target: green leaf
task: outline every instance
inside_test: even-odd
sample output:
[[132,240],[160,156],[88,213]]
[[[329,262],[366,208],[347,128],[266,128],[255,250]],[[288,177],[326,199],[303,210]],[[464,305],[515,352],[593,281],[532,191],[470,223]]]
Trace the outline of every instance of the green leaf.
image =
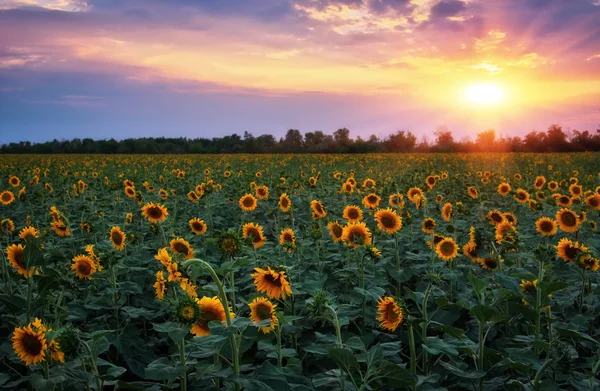
[[555,329],[558,333],[560,336],[564,337],[573,338],[581,340],[585,340],[594,344],[598,344],[598,342],[594,338],[589,335],[585,333],[573,330],[557,327]]
[[486,322],[491,320],[499,315],[499,311],[493,307],[482,304],[477,304],[471,308],[471,313],[478,321],[482,322]]
[[387,386],[395,389],[402,388],[412,388],[416,385],[416,381],[412,374],[407,370],[389,361],[384,361],[379,371],[385,378]]
[[151,380],[162,381],[166,380],[171,381],[175,379],[185,373],[186,368],[183,366],[173,366],[170,362],[168,358],[162,357],[152,362],[146,367],[145,372],[145,378]]
[[542,294],[546,296],[550,295],[555,292],[561,290],[571,285],[567,283],[559,281],[552,281],[546,282],[544,281],[539,284],[539,288],[542,290]]
[[346,346],[352,349],[360,351],[365,351],[366,349],[364,342],[358,337],[357,336],[353,336],[353,337],[348,338],[344,344]]
[[353,370],[359,370],[359,365],[357,359],[353,353],[346,349],[340,348],[333,348],[329,350],[329,354],[339,368],[349,373]]
[[485,376],[485,372],[479,371],[471,371],[467,372],[463,370],[448,362],[439,361],[439,364],[446,369],[452,374],[459,377],[471,379],[478,379]]
[[188,326],[184,326],[178,323],[172,322],[169,322],[161,324],[153,324],[155,330],[161,332],[168,333],[169,337],[175,342],[179,342],[189,333],[190,327]]

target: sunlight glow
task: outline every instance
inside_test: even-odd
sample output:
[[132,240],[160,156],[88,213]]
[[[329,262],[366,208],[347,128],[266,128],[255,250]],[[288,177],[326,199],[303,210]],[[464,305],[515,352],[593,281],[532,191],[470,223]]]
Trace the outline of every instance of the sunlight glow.
[[464,96],[468,102],[474,105],[479,106],[484,106],[493,105],[498,103],[502,101],[505,97],[505,93],[504,89],[499,86],[495,84],[485,84],[474,84],[467,87],[464,92]]

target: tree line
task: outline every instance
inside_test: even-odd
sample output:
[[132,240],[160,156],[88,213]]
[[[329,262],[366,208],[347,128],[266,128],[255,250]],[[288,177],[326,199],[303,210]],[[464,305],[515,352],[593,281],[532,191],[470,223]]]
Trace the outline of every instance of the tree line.
[[297,129],[289,129],[284,137],[277,139],[273,135],[266,134],[256,137],[245,131],[243,136],[235,134],[222,137],[206,138],[132,138],[120,140],[111,139],[95,140],[90,138],[67,140],[56,140],[38,143],[34,143],[27,141],[0,145],[0,153],[65,154],[75,153],[82,154],[128,154],[186,153],[197,154],[220,153],[365,153],[450,152],[565,152],[600,151],[600,128],[593,133],[589,131],[564,131],[560,125],[551,125],[546,132],[533,131],[522,137],[497,137],[496,132],[491,129],[478,133],[475,141],[464,139],[458,142],[447,127],[439,127],[434,134],[434,139],[431,143],[426,136],[419,140],[411,131],[400,130],[382,139],[372,134],[367,140],[360,137],[351,138],[349,129],[338,129],[331,136],[321,131],[308,132],[303,134]]

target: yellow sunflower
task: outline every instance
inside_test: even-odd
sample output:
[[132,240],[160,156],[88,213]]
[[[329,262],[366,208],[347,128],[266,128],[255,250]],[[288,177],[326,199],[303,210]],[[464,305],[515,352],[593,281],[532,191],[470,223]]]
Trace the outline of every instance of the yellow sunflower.
[[291,201],[289,197],[286,193],[282,193],[279,199],[278,205],[281,211],[285,213],[287,213],[291,208]]
[[445,203],[443,207],[442,206],[441,214],[444,221],[448,222],[451,220],[453,211],[453,207],[451,203]]
[[11,219],[7,218],[0,220],[0,228],[2,232],[7,233],[11,233],[15,230],[15,226],[13,221]]
[[281,245],[287,245],[294,246],[295,244],[295,235],[294,231],[290,228],[287,228],[282,230],[280,234],[279,241]]
[[600,260],[596,259],[592,255],[588,253],[583,255],[578,258],[578,263],[581,268],[585,270],[590,270],[595,272],[599,270],[600,268]]
[[32,239],[39,238],[40,233],[37,229],[32,226],[27,226],[20,231],[19,236],[22,240],[28,241]]
[[486,217],[490,223],[491,224],[496,225],[500,223],[505,220],[505,218],[502,213],[496,210],[492,210],[487,213]]
[[12,346],[18,357],[28,365],[35,365],[44,362],[46,357],[46,352],[48,348],[47,343],[46,336],[44,328],[36,328],[32,322],[27,326],[15,328],[12,340]]
[[380,328],[394,332],[403,321],[404,317],[402,309],[396,302],[394,298],[390,297],[380,297],[378,300],[377,316],[378,314],[377,320],[380,324]]
[[257,202],[256,198],[252,195],[247,193],[239,199],[239,204],[241,208],[244,212],[250,212],[255,210],[257,206]]
[[198,235],[202,235],[206,233],[207,231],[207,225],[204,221],[204,220],[198,218],[194,218],[189,220],[189,225],[194,234]]
[[436,183],[436,179],[434,176],[430,175],[426,177],[426,185],[430,188],[428,189],[433,189]]
[[433,234],[437,226],[437,225],[434,219],[430,218],[425,218],[422,222],[421,224],[421,228],[423,232],[429,234]]
[[600,194],[596,193],[587,197],[585,201],[587,206],[597,211],[600,210]]
[[9,184],[14,187],[18,187],[20,185],[21,181],[17,176],[13,175],[9,177]]
[[551,236],[557,233],[557,226],[556,221],[546,217],[542,217],[536,221],[536,231],[540,233],[543,236]]
[[405,204],[403,200],[403,194],[399,193],[397,193],[389,196],[388,203],[391,206],[395,206],[400,208],[401,209],[403,208]]
[[[200,299],[196,299],[197,303],[200,308],[200,315],[196,323],[192,325],[191,333],[198,337],[211,335],[210,334],[209,322],[216,321],[224,322],[226,319],[226,315],[223,304],[221,302],[218,297],[207,297],[205,296]],[[230,311],[230,319],[235,317],[234,313]]]
[[350,222],[355,223],[353,222],[358,222],[363,219],[363,213],[360,207],[353,205],[349,205],[344,208],[344,210],[342,216],[344,218]]
[[254,284],[257,290],[257,291],[265,293],[270,299],[278,299],[285,300],[287,296],[292,295],[291,287],[286,277],[285,271],[275,271],[268,267],[267,270],[260,268],[255,268],[255,273],[250,275],[254,280]]
[[379,229],[388,233],[392,234],[396,232],[402,228],[402,221],[401,217],[397,215],[395,211],[390,208],[385,209],[381,209],[376,212],[374,216],[376,222]]
[[142,207],[142,214],[146,219],[152,223],[156,223],[161,222],[167,220],[168,212],[167,208],[160,204],[150,202]]
[[511,188],[510,184],[506,183],[501,183],[498,187],[498,189],[497,190],[499,194],[503,196],[507,196],[510,192]]
[[262,247],[266,242],[266,238],[264,237],[263,228],[258,224],[251,223],[247,223],[242,227],[243,235],[243,239],[252,238],[252,244],[255,249]]
[[467,188],[467,192],[470,197],[474,199],[476,199],[479,197],[479,193],[477,188],[472,186],[470,186]]
[[185,239],[181,238],[177,238],[171,240],[169,244],[170,248],[173,253],[180,254],[184,256],[186,260],[192,259],[195,252],[189,243]]
[[16,269],[18,273],[22,275],[26,278],[28,278],[34,273],[34,268],[27,268],[27,263],[25,257],[25,247],[20,244],[11,244],[7,249],[7,257],[12,266]]
[[469,241],[463,246],[462,251],[464,255],[470,258],[473,262],[477,262],[479,261],[478,254],[478,248],[477,243],[473,241]]
[[481,267],[484,269],[491,271],[496,270],[498,267],[498,260],[492,257],[488,257],[484,258],[480,258],[477,260]]
[[113,226],[110,231],[109,236],[110,241],[114,248],[118,250],[119,251],[123,251],[125,248],[125,241],[126,237],[125,233],[121,230],[121,228],[117,226]]
[[14,202],[15,198],[14,193],[10,191],[2,191],[0,194],[0,202],[3,205],[7,206]]
[[359,222],[357,223],[349,223],[343,228],[342,235],[342,240],[347,244],[356,248],[362,245],[370,245],[372,242],[372,235],[370,231],[364,222]]
[[71,234],[69,227],[62,221],[53,221],[51,225],[52,230],[59,236],[63,237],[66,236],[70,236]]
[[544,185],[546,182],[546,178],[543,176],[539,176],[535,178],[534,187],[537,189],[541,189]]
[[575,262],[579,256],[581,254],[589,251],[586,246],[578,242],[574,242],[566,238],[562,238],[555,247],[557,251],[557,256],[561,258],[566,262]]
[[262,200],[264,200],[268,199],[269,194],[269,190],[267,186],[257,186],[255,189],[255,191],[256,197]]
[[554,191],[558,189],[559,185],[556,181],[552,181],[548,183],[547,186],[549,190]]
[[311,209],[313,213],[313,218],[316,219],[320,219],[325,218],[327,214],[321,201],[316,200],[312,200],[311,203]]
[[65,357],[64,352],[61,351],[59,343],[55,340],[50,340],[48,344],[48,349],[50,353],[51,357],[52,360],[60,363],[64,363],[65,359]]
[[514,197],[516,201],[522,204],[524,204],[528,202],[530,198],[530,194],[526,191],[520,188],[518,189],[517,189],[515,197]]
[[515,227],[518,221],[516,217],[513,213],[509,212],[506,212],[502,213],[503,216],[506,220],[507,221]]
[[424,198],[424,194],[422,190],[419,188],[413,187],[408,190],[407,194],[407,198],[412,202],[416,204],[418,199],[420,199]]
[[502,244],[503,241],[507,241],[511,242],[515,240],[515,235],[518,233],[515,227],[507,221],[504,221],[496,226],[495,236],[497,244]]
[[74,271],[78,278],[92,280],[91,275],[96,272],[96,265],[93,259],[92,259],[87,255],[78,255],[73,258],[73,263],[71,269]]
[[580,198],[583,192],[582,186],[581,186],[577,184],[572,184],[569,188],[569,190],[573,198]]
[[271,321],[269,325],[260,327],[260,329],[265,335],[275,329],[275,327],[279,325],[279,321],[275,309],[277,306],[264,297],[256,297],[249,305],[251,311],[250,315],[250,319],[255,323],[260,323],[267,320]]
[[558,206],[564,207],[568,207],[572,205],[572,198],[566,195],[555,194],[554,197],[555,200]]
[[328,223],[328,227],[329,233],[334,243],[336,243],[342,240],[343,227],[337,222],[339,221],[333,221],[335,222],[330,222]]
[[575,212],[569,209],[564,208],[556,213],[556,219],[561,230],[565,232],[576,232],[579,228],[580,224],[579,217]]
[[135,198],[136,197],[136,193],[134,188],[129,186],[126,186],[124,189],[124,191],[127,197],[131,198]]
[[363,206],[368,209],[374,209],[378,207],[381,199],[378,195],[374,193],[371,193],[362,198],[362,202]]
[[454,242],[453,238],[447,237],[437,243],[435,247],[435,251],[438,257],[444,261],[448,262],[454,259],[458,254],[458,245]]

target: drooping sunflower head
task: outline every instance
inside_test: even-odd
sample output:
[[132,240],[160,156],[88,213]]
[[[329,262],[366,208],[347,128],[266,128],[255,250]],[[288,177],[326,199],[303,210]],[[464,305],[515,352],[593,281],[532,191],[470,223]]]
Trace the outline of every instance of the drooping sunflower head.
[[524,204],[528,202],[530,198],[530,194],[526,191],[520,188],[516,190],[515,200],[519,203]]
[[34,268],[27,268],[27,263],[25,255],[25,247],[20,244],[11,244],[7,249],[7,257],[14,269],[16,269],[19,274],[24,276],[25,278],[29,278],[33,274]]
[[496,258],[492,257],[485,257],[487,258],[482,258],[478,259],[478,261],[482,268],[491,271],[496,270],[498,267],[498,261]]
[[506,241],[507,242],[515,242],[516,238],[517,231],[515,227],[507,221],[504,221],[496,226],[495,238],[497,243],[501,244]]
[[177,238],[171,240],[169,244],[172,252],[174,253],[183,255],[186,260],[188,260],[192,258],[195,252],[191,246],[185,239],[181,238]]
[[486,217],[490,223],[491,224],[496,225],[500,223],[505,220],[505,218],[502,213],[496,210],[492,210],[487,213]]
[[503,196],[507,196],[510,192],[511,188],[510,184],[506,183],[501,183],[498,187],[498,189],[497,190],[499,194]]
[[561,230],[565,232],[576,232],[579,228],[580,224],[579,217],[575,212],[569,209],[563,208],[556,213],[556,219]]
[[38,230],[32,226],[27,226],[20,231],[19,236],[22,240],[29,241],[39,238],[40,234]]
[[334,243],[336,243],[342,240],[343,228],[338,222],[339,221],[328,222],[328,227],[329,233]]
[[599,260],[592,256],[592,254],[588,253],[584,253],[578,257],[577,262],[580,267],[585,270],[590,270],[595,272],[599,270],[600,268],[600,260]]
[[311,209],[313,214],[313,218],[318,219],[316,220],[326,217],[327,214],[323,205],[321,201],[316,200],[312,200],[311,203]]
[[442,206],[441,214],[444,221],[448,222],[451,220],[453,211],[453,207],[451,203],[447,202],[449,203],[445,203],[443,207]]
[[382,329],[387,330],[391,332],[395,332],[399,325],[403,322],[404,316],[402,308],[401,308],[393,297],[380,297],[378,300],[377,315],[378,315],[377,319]]
[[255,268],[255,273],[251,274],[251,277],[254,278],[254,284],[258,292],[264,293],[271,299],[278,299],[285,300],[288,296],[292,295],[292,289],[287,279],[285,271],[277,271],[268,267],[266,270],[261,268]]
[[198,235],[202,235],[206,233],[207,231],[207,225],[204,221],[204,220],[198,218],[194,218],[189,220],[189,225],[194,234]]
[[363,219],[363,213],[360,207],[353,205],[349,205],[344,208],[344,210],[342,216],[347,220],[350,222],[357,222]]
[[458,254],[458,245],[454,242],[454,238],[446,237],[440,241],[436,244],[435,249],[437,256],[441,259],[446,262],[452,261]]
[[421,224],[421,228],[424,233],[433,234],[435,230],[437,227],[437,225],[434,219],[430,218],[425,218],[422,222]]
[[257,202],[256,198],[252,195],[248,193],[246,194],[240,198],[239,203],[241,209],[245,212],[250,212],[255,210],[257,206]]
[[15,328],[12,340],[12,346],[18,357],[28,365],[36,365],[45,361],[46,356],[46,352],[48,348],[45,329],[41,328],[36,328],[33,322],[27,326]]
[[268,198],[269,194],[269,190],[267,186],[257,186],[255,189],[255,191],[256,197],[262,200],[266,200]]
[[595,194],[588,196],[585,201],[587,206],[596,211],[600,210],[600,194],[595,193]]
[[256,323],[260,323],[264,321],[270,320],[270,324],[267,326],[261,326],[260,330],[265,334],[269,333],[275,329],[275,327],[279,325],[279,320],[276,313],[275,309],[277,306],[264,297],[256,297],[249,305],[251,311],[250,316],[251,320]]
[[150,202],[142,207],[142,215],[148,219],[152,223],[156,223],[161,222],[167,220],[168,212],[167,208],[160,204]]
[[290,210],[291,206],[291,201],[289,197],[286,193],[282,193],[280,197],[278,204],[279,207],[282,212],[286,213]]
[[117,226],[113,226],[110,231],[109,234],[109,238],[111,243],[115,249],[119,251],[123,251],[125,248],[125,241],[126,237],[125,233],[121,230],[121,228]]
[[96,264],[90,256],[86,255],[78,255],[73,258],[73,262],[71,268],[75,273],[78,278],[91,280],[92,279],[91,275],[95,273],[97,268],[96,269]]
[[589,251],[587,247],[580,243],[571,241],[571,240],[566,238],[562,238],[555,247],[556,248],[558,257],[562,258],[566,262],[576,262],[580,254],[585,253]]
[[390,208],[385,209],[381,209],[375,212],[375,220],[379,229],[388,233],[392,234],[396,232],[402,228],[402,221],[401,217],[397,215],[395,211]]
[[395,206],[400,208],[401,210],[404,206],[403,195],[404,194],[398,193],[394,194],[391,194],[389,197],[388,204],[391,206]]
[[181,295],[178,299],[174,306],[175,311],[173,315],[175,320],[183,324],[192,325],[199,319],[200,313],[200,308],[198,304],[195,299],[190,297],[186,295],[185,296]]
[[474,199],[476,199],[479,197],[479,193],[477,188],[473,186],[469,186],[467,189],[467,192],[470,197]]
[[536,221],[536,231],[540,233],[543,236],[551,236],[557,233],[557,226],[556,221],[546,217],[542,217]]
[[539,176],[535,178],[534,187],[537,189],[541,189],[544,185],[546,182],[546,178],[543,176]]
[[[226,320],[226,315],[224,307],[218,297],[209,297],[205,296],[200,299],[195,299],[200,308],[200,314],[198,320],[192,326],[191,333],[197,336],[206,336],[210,335],[210,330],[209,323],[212,321],[218,321],[222,322]],[[234,318],[234,315],[230,310],[230,318]]]
[[59,236],[63,237],[68,236],[70,236],[71,233],[69,227],[62,221],[55,221],[51,223],[51,227],[54,232]]
[[355,248],[364,245],[370,245],[372,242],[372,235],[370,231],[364,222],[359,222],[357,223],[349,223],[343,228],[342,235],[342,240],[347,244]]
[[7,218],[0,220],[0,230],[4,233],[10,233],[14,231],[15,230],[15,226],[13,221],[11,219]]
[[286,228],[281,231],[279,239],[280,244],[284,246],[294,246],[295,244],[295,235],[294,231],[290,228]]
[[516,217],[513,213],[509,212],[505,212],[502,214],[506,221],[507,221],[515,227],[518,221]]
[[266,243],[266,239],[264,235],[263,228],[258,224],[252,223],[248,223],[243,226],[242,230],[244,239],[251,239],[253,247],[257,249],[261,247]]

